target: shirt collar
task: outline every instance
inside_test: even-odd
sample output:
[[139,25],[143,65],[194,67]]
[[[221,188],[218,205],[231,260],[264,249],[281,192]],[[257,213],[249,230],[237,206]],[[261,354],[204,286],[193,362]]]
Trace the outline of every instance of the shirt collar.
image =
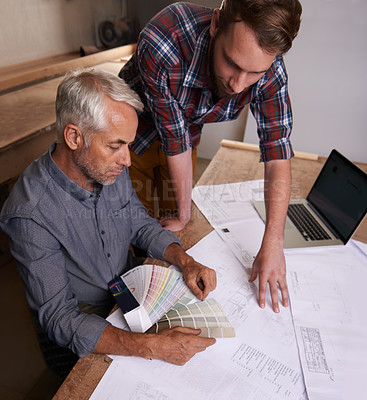
[[56,143],[52,143],[45,158],[45,166],[49,174],[54,181],[65,191],[72,196],[78,200],[82,201],[86,200],[90,198],[95,198],[96,194],[90,192],[84,189],[78,185],[67,176],[57,165],[52,158],[52,154],[56,147]]
[[207,86],[206,77],[206,71],[209,54],[210,35],[209,32],[210,24],[202,31],[197,40],[191,63],[184,79],[183,86],[192,87],[202,88]]

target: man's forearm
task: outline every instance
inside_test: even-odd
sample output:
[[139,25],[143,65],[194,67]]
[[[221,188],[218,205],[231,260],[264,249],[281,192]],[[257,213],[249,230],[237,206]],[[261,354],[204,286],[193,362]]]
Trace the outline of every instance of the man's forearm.
[[178,218],[184,225],[190,220],[191,206],[192,178],[192,160],[191,156],[192,152],[191,148],[183,153],[173,156],[167,156],[167,163],[170,176],[173,185],[176,201],[178,214]]
[[266,217],[266,221],[264,239],[266,241],[271,239],[273,242],[277,242],[283,247],[284,228],[285,220],[290,197],[291,185],[291,175],[290,160],[276,160],[265,163],[265,184],[264,191],[265,195]]
[[178,266],[182,271],[186,268],[185,267],[194,261],[193,257],[189,256],[181,247],[181,246],[176,243],[171,243],[166,249],[164,255],[164,259],[171,264]]
[[215,339],[198,337],[200,330],[180,327],[165,330],[157,334],[136,333],[125,331],[109,325],[104,331],[93,353],[102,354],[110,354],[128,356],[135,356],[145,358],[158,359],[178,365],[183,365],[197,353],[203,351],[208,347],[215,343]]
[[104,331],[93,353],[104,354],[110,354],[128,356],[136,356],[146,358],[151,358],[151,353],[149,350],[149,340],[151,340],[150,335],[138,333],[134,333],[117,328],[109,324]]

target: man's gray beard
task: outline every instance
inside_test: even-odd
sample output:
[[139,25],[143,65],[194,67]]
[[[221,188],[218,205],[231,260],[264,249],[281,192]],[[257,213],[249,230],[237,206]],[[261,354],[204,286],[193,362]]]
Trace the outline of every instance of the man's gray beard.
[[116,177],[107,178],[100,174],[95,171],[94,170],[93,166],[85,155],[86,150],[84,149],[78,154],[74,152],[72,154],[73,162],[87,179],[89,181],[98,183],[102,185],[110,185],[114,183],[116,179]]

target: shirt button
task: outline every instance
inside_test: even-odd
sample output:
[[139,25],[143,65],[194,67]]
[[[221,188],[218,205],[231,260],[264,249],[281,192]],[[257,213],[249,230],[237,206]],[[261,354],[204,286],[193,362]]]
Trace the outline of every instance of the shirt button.
[[110,257],[111,256],[110,253],[107,253],[107,257]]
[[104,235],[105,233],[104,229],[103,231],[102,229],[101,234]]

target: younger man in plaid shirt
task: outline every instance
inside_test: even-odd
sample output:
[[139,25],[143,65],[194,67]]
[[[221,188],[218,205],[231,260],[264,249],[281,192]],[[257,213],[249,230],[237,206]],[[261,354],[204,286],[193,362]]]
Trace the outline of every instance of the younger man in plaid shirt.
[[[267,220],[262,246],[254,262],[251,281],[259,275],[259,305],[264,308],[267,282],[269,285],[274,311],[278,312],[278,285],[282,293],[283,306],[287,306],[288,298],[283,241],[284,224],[290,193],[290,159],[293,153],[289,138],[292,127],[292,114],[288,91],[288,81],[282,55],[290,49],[299,29],[302,8],[298,0],[224,0],[220,9],[211,9],[188,3],[176,3],[164,9],[151,20],[140,34],[136,52],[119,74],[140,96],[145,106],[144,110],[139,116],[139,124],[136,139],[132,145],[132,164],[130,176],[140,199],[150,212],[154,214],[153,200],[154,187],[158,190],[160,223],[166,229],[177,231],[182,229],[190,219],[192,181],[196,160],[196,150],[204,123],[225,121],[237,118],[247,103],[257,121],[261,155],[260,160],[265,162],[265,184]],[[170,197],[169,184],[174,195]]]

